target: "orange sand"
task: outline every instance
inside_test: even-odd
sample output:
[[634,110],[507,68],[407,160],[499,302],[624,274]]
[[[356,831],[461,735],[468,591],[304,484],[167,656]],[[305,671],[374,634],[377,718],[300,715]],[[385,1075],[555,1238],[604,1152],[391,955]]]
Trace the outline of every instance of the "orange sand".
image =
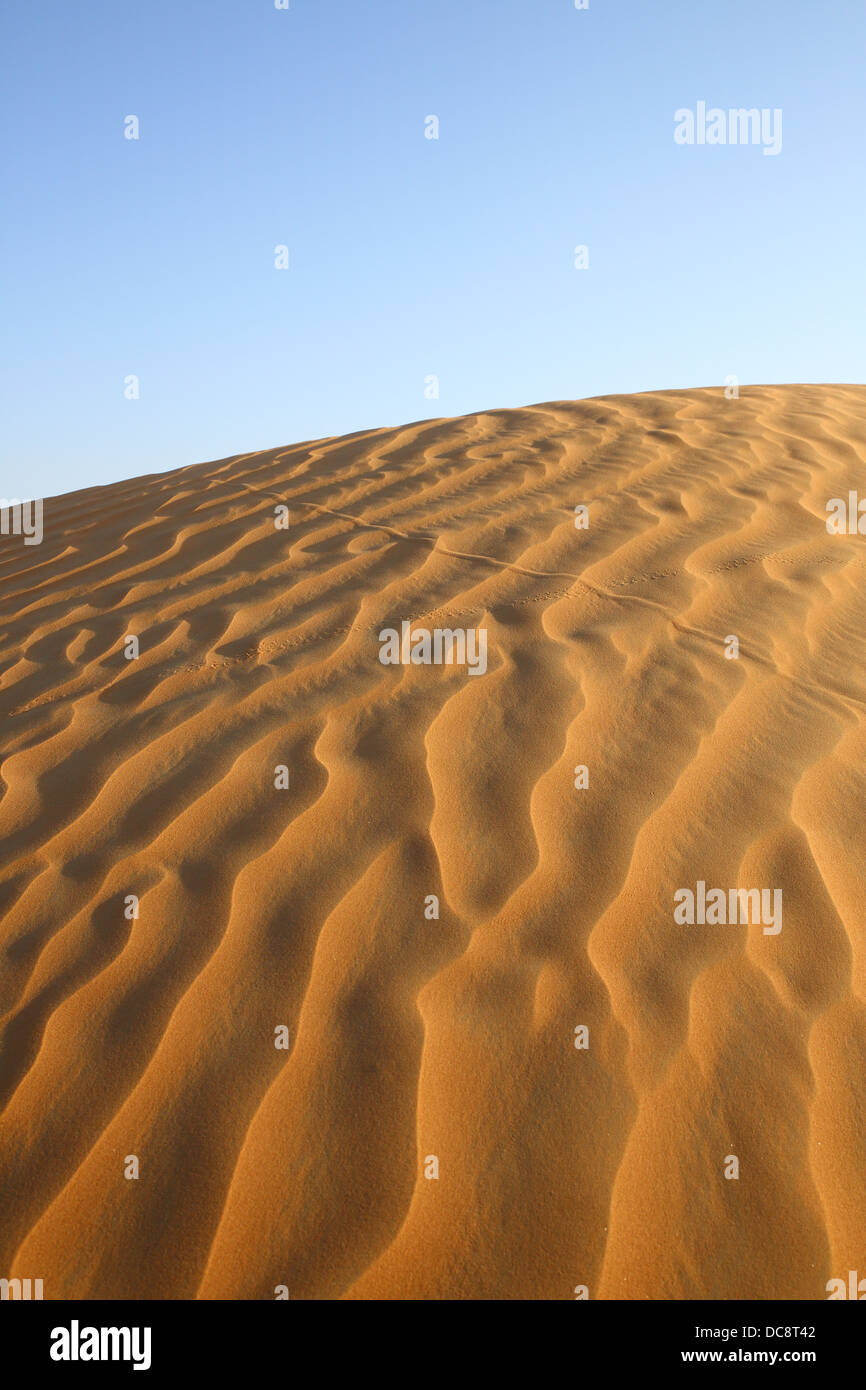
[[[826,500],[866,486],[866,386],[795,386],[665,392],[497,411],[251,454],[48,500],[42,546],[0,538],[1,712],[0,1274],[44,1279],[45,1298],[272,1298],[282,1284],[293,1298],[570,1298],[584,1284],[591,1298],[826,1298],[826,1280],[866,1269],[866,852],[866,536],[827,534]],[[380,664],[378,631],[401,622],[487,630],[488,669]],[[696,884],[782,889],[783,931],[768,936],[759,925],[677,925],[672,895]],[[274,528],[276,503],[289,505],[290,529]],[[575,529],[574,505],[588,504],[589,529]],[[140,658],[124,659],[126,635],[139,636]],[[740,659],[725,659],[728,635],[739,636]],[[128,894],[141,899],[138,919],[123,915]],[[288,1026],[291,1050],[274,1047],[278,1026]],[[141,1163],[137,1181],[123,1176],[128,1154]],[[277,766],[289,768],[289,790],[274,788]]]

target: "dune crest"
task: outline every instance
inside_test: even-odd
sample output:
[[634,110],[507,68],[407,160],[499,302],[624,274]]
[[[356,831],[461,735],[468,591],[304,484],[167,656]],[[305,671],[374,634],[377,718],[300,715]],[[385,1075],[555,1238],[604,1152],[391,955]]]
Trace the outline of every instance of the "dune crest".
[[[0,1275],[44,1280],[45,1298],[274,1298],[521,1299],[826,1298],[827,1280],[866,1273],[866,946],[862,905],[866,897],[866,535],[827,531],[828,500],[866,494],[866,387],[819,385],[660,392],[493,411],[250,454],[45,500],[42,545],[0,536],[0,945]],[[785,909],[776,935],[754,920],[677,922],[675,893],[779,889]],[[432,653],[460,646],[433,633],[484,634],[484,663],[381,660],[382,630],[430,632]]]

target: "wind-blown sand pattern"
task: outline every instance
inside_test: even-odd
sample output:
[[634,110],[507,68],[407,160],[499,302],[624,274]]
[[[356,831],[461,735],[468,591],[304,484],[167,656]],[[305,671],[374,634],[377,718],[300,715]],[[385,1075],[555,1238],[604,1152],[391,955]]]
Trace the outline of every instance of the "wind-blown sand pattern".
[[[866,386],[797,386],[663,392],[494,411],[231,458],[46,501],[43,545],[0,539],[2,764],[0,1147],[3,1274],[44,1279],[45,1298],[273,1298],[279,1284],[294,1298],[571,1298],[582,1284],[592,1299],[827,1298],[827,1280],[866,1270],[866,853],[866,536],[827,534],[827,499],[866,492]],[[402,622],[488,631],[488,668],[381,665],[378,632]],[[782,889],[783,928],[676,924],[673,893],[697,884]],[[289,530],[274,527],[276,504],[289,505]],[[589,506],[589,529],[575,529],[575,505]],[[125,659],[126,635],[139,636],[140,658]],[[127,1155],[139,1157],[139,1179],[124,1177]]]

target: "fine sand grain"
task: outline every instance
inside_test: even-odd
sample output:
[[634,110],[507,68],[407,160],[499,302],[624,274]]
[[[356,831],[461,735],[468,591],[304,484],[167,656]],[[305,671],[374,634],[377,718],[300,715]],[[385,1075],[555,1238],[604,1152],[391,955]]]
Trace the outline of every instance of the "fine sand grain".
[[[592,1299],[825,1298],[827,1280],[866,1270],[866,536],[827,533],[827,500],[866,490],[866,386],[776,386],[615,396],[433,421],[241,456],[47,500],[42,545],[0,537],[0,913],[0,1275],[44,1279],[45,1298],[272,1298],[280,1285],[295,1299],[571,1299],[582,1285]],[[487,668],[381,664],[379,631],[402,624],[486,632]],[[674,893],[697,886],[782,890],[783,928],[675,922]],[[276,505],[289,506],[289,529],[275,526]]]

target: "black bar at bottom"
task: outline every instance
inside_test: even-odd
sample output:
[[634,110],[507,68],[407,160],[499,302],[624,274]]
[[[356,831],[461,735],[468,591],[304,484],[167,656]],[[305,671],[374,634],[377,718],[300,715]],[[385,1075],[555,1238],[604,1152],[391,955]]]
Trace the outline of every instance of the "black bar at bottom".
[[500,1359],[521,1351],[555,1369],[544,1354],[557,1346],[531,1340],[536,1333],[565,1339],[566,1366],[595,1373],[704,1368],[805,1367],[826,1376],[858,1364],[866,1328],[866,1311],[832,1302],[486,1302],[443,1303],[351,1303],[294,1300],[267,1302],[29,1302],[4,1300],[0,1305],[4,1363],[17,1365],[19,1376],[98,1376],[101,1371],[142,1376],[243,1373],[257,1381],[273,1367],[307,1379],[312,1368],[333,1373],[342,1358],[354,1375],[368,1371],[371,1359],[392,1363],[388,1378],[415,1380],[418,1366],[399,1369],[401,1333],[413,1337],[413,1359],[420,1351],[422,1373],[467,1371],[467,1355],[490,1371]]

